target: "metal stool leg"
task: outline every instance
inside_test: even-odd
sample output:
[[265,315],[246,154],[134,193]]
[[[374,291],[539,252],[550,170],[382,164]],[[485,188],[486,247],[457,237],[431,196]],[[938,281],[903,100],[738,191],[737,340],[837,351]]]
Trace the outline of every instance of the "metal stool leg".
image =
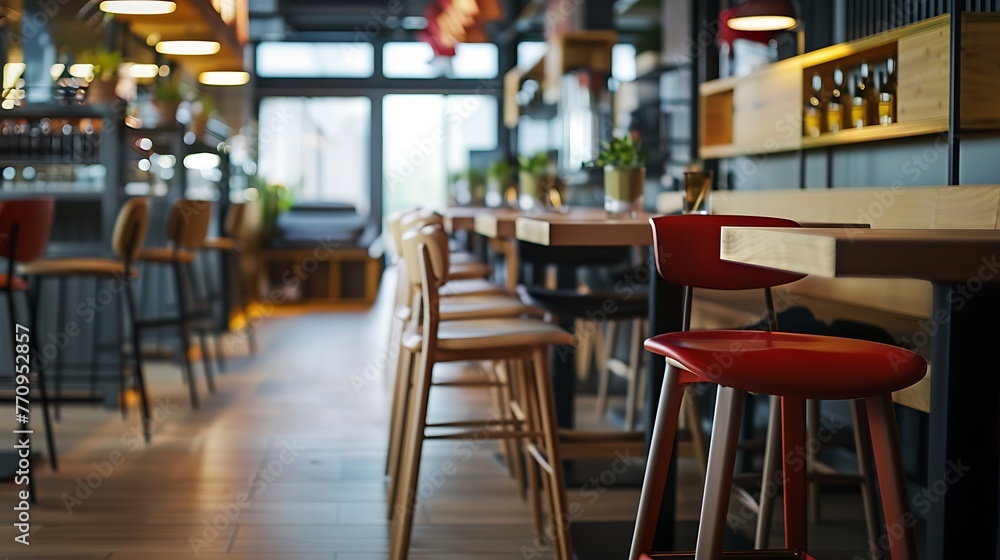
[[145,441],[149,442],[151,438],[151,414],[142,366],[142,358],[140,342],[141,334],[135,302],[131,290],[131,281],[124,284],[123,295],[132,327],[132,341],[134,364],[134,374],[140,399]]
[[[44,426],[46,431],[46,440],[50,465],[53,471],[58,470],[57,452],[54,439],[49,397],[46,384],[46,373],[35,364],[39,385],[40,400],[42,405]],[[41,285],[40,281],[36,279],[32,284],[32,288],[26,296],[28,300],[31,325],[37,335],[38,331],[38,291]],[[39,355],[38,336],[31,337],[32,354],[37,361]]]

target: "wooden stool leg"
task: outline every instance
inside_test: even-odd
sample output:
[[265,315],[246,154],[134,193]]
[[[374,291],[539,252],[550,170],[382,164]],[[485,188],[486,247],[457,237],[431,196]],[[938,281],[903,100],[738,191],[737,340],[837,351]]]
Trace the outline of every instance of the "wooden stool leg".
[[394,512],[394,506],[400,474],[400,460],[402,454],[412,389],[413,365],[415,361],[419,363],[419,353],[415,354],[403,348],[403,356],[396,377],[390,423],[390,437],[387,452],[387,462],[386,471],[388,478],[387,518],[392,519]]
[[665,370],[665,375],[653,428],[653,432],[646,463],[646,468],[640,497],[636,524],[629,556],[629,560],[638,560],[643,553],[651,552],[654,542],[655,533],[663,498],[677,430],[678,419],[685,386],[680,383],[680,371],[668,364]]
[[733,388],[719,386],[708,463],[708,477],[703,498],[695,559],[700,560],[716,560],[720,558],[730,500],[743,406],[744,392]]
[[[492,406],[491,414],[495,414],[499,418],[506,418],[510,416],[509,401],[502,385],[489,388]],[[515,478],[515,473],[512,456],[515,445],[513,440],[509,438],[500,438],[498,442],[499,451],[503,465],[507,471],[509,477]],[[488,365],[492,371],[493,381],[503,385],[507,385],[508,377],[505,368],[500,363],[492,362]],[[501,429],[508,431],[512,427],[508,425],[504,425]]]
[[551,522],[561,549],[560,560],[573,560],[570,526],[570,520],[565,494],[564,472],[559,447],[558,425],[556,419],[552,380],[548,370],[547,355],[544,348],[539,347],[533,350],[533,364],[535,385],[537,390],[541,425],[547,458],[551,466],[550,485],[553,506]]
[[854,436],[859,475],[863,478],[860,486],[869,543],[869,550],[873,553],[878,550],[878,540],[881,534],[874,489],[874,477],[872,471],[872,450],[867,415],[862,400],[851,400],[852,421],[854,429]]
[[[428,352],[421,352],[418,369],[411,393],[411,405],[404,435],[403,447],[404,451],[399,479],[394,499],[393,526],[393,537],[391,541],[391,560],[405,560],[408,555],[416,506],[420,464],[425,433],[427,409],[431,384],[431,371],[433,364]],[[386,498],[393,499],[393,495]]]
[[917,556],[914,535],[912,530],[913,520],[909,508],[909,499],[900,451],[899,438],[891,395],[883,395],[865,399],[868,417],[873,450],[886,524],[892,560],[916,560]]
[[759,504],[759,511],[755,536],[755,549],[760,550],[768,548],[773,517],[773,511],[778,487],[777,476],[781,468],[781,411],[780,398],[772,395],[769,399],[770,409],[765,444],[763,469],[761,483],[761,494]]
[[[501,443],[507,451],[508,468],[511,475],[517,483],[519,496],[524,497],[526,489],[526,484],[524,468],[524,457],[522,451],[522,447],[516,438],[504,438]],[[507,362],[498,362],[496,366],[502,368],[503,374],[503,384],[499,389],[501,405],[501,411],[504,418],[514,418],[512,403],[516,401],[515,380],[516,374]],[[506,431],[516,431],[521,428],[515,424],[506,424]]]
[[[525,464],[528,487],[528,500],[531,510],[535,542],[539,545],[543,540],[543,526],[541,496],[543,491],[548,496],[548,488],[547,477],[543,477],[545,489],[540,488],[539,472],[538,465],[533,457],[525,452]],[[521,380],[520,384],[526,419],[524,429],[533,432],[540,432],[538,402],[533,380],[526,377],[530,369],[530,364],[518,363],[516,367]],[[523,439],[523,445],[534,444],[537,448],[540,444],[538,436],[531,436]]]
[[805,458],[806,434],[806,419],[805,400],[800,398],[781,397],[782,471],[784,486],[783,502],[784,515],[785,548],[795,550],[807,550],[807,477],[806,466],[799,463]]

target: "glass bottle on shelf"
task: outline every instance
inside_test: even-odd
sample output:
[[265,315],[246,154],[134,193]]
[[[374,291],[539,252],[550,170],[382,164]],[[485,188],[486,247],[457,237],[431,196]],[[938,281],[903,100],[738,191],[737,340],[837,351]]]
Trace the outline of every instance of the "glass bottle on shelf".
[[895,106],[896,104],[896,87],[895,66],[894,59],[889,58],[886,63],[886,74],[878,80],[880,87],[878,98],[878,108],[879,124],[886,125],[896,122]]
[[866,125],[878,124],[878,115],[877,111],[878,95],[874,73],[874,67],[867,61],[862,61],[861,68],[861,84],[867,104]]
[[833,74],[833,84],[829,100],[826,107],[826,131],[834,133],[839,132],[842,126],[843,118],[842,90],[843,86],[843,72],[840,67],[835,67]]
[[814,73],[812,77],[811,90],[810,96],[806,103],[804,111],[804,136],[817,137],[821,134],[822,119],[821,104],[822,79],[818,73]]
[[850,122],[852,128],[862,128],[867,125],[868,101],[865,93],[864,80],[858,77],[852,77],[852,85],[853,95],[850,110]]

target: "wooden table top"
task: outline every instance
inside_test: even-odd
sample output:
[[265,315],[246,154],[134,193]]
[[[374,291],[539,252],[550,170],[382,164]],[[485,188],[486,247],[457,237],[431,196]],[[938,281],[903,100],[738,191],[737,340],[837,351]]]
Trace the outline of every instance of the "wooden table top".
[[499,216],[508,215],[515,215],[519,212],[514,209],[506,207],[493,208],[487,207],[449,207],[442,212],[445,230],[451,233],[458,231],[474,231],[474,225],[476,216],[483,215],[495,215]]
[[652,231],[648,220],[653,214],[641,213],[635,218],[608,220],[605,210],[589,209],[589,211],[571,212],[567,214],[549,214],[538,216],[521,216],[515,220],[515,235],[517,239],[548,246],[627,246],[652,244]]
[[511,239],[515,237],[515,223],[519,218],[528,217],[540,219],[563,219],[570,218],[594,221],[604,219],[606,213],[603,209],[591,208],[572,208],[565,213],[558,213],[554,212],[530,215],[518,210],[510,209],[506,212],[487,212],[475,214],[473,231],[486,237],[498,239]]
[[726,260],[825,277],[877,277],[914,278],[937,282],[966,282],[978,278],[983,281],[1000,281],[1000,230],[914,229],[850,229],[725,227],[722,232],[721,257]]

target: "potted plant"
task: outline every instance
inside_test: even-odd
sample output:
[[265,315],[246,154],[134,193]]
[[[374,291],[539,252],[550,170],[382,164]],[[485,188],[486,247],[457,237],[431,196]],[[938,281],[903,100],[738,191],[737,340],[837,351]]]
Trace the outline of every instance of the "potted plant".
[[543,150],[531,156],[524,155],[518,156],[519,168],[519,186],[520,190],[518,204],[522,210],[531,210],[545,204],[550,184],[548,155]]
[[210,115],[214,111],[216,107],[214,99],[210,95],[204,94],[198,97],[191,105],[191,119],[190,128],[195,134],[197,138],[203,137],[205,133]]
[[179,86],[169,80],[164,80],[157,84],[154,94],[153,104],[160,116],[160,124],[172,123],[176,118],[177,111],[184,97]]
[[593,166],[603,168],[605,189],[605,208],[611,217],[633,216],[641,209],[645,179],[645,156],[638,145],[630,135],[615,137],[604,143],[598,157]]
[[87,97],[90,103],[109,103],[117,100],[116,90],[118,82],[118,71],[122,61],[122,54],[113,50],[100,49],[92,51],[85,51],[77,57],[78,61],[83,64],[92,64],[94,68],[94,75],[87,88]]
[[507,160],[499,160],[490,164],[487,170],[487,176],[485,202],[488,207],[499,207],[503,204],[506,190],[511,185],[511,167]]

